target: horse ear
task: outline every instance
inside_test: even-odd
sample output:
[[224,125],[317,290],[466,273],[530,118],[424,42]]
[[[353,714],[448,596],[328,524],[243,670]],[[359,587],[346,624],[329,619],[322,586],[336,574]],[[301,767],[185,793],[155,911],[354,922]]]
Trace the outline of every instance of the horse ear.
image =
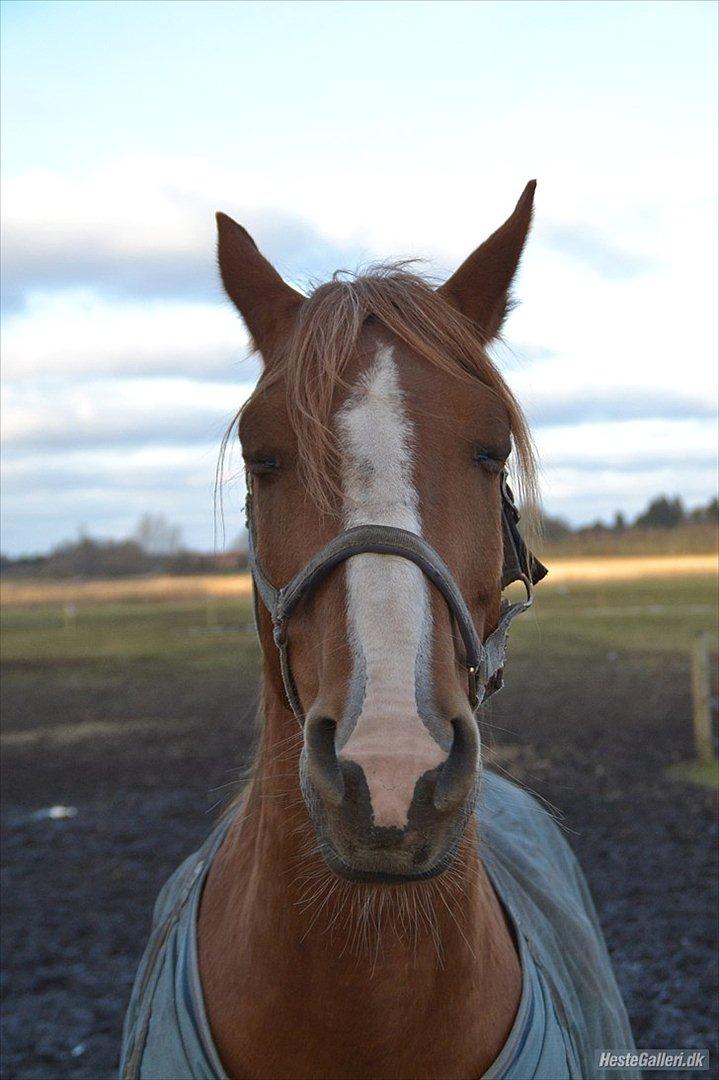
[[512,214],[507,221],[474,251],[438,291],[443,298],[476,324],[486,344],[497,336],[512,305],[510,291],[531,224],[536,180],[532,180],[526,186]]
[[218,258],[220,273],[225,290],[239,311],[253,339],[255,345],[267,362],[268,356],[288,332],[304,298],[287,284],[260,251],[247,231],[224,213],[218,212],[216,216],[218,232]]

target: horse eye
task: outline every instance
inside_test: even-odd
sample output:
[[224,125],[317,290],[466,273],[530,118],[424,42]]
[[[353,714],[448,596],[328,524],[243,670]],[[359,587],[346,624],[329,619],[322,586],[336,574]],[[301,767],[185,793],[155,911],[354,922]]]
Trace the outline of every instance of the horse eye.
[[479,446],[475,446],[473,454],[474,461],[488,472],[495,474],[501,473],[505,466],[508,455],[494,449]]
[[256,457],[250,458],[245,458],[246,469],[253,475],[265,475],[274,473],[279,470],[279,462],[276,457],[269,455],[264,455]]

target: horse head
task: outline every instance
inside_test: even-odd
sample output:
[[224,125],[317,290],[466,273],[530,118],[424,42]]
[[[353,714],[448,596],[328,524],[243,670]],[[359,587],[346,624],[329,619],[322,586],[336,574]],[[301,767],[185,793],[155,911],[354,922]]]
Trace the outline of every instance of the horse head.
[[335,873],[353,880],[398,882],[432,877],[450,864],[474,806],[481,772],[477,706],[500,682],[508,620],[501,593],[511,576],[521,577],[528,589],[542,573],[518,534],[506,472],[511,467],[526,496],[531,496],[534,478],[531,442],[520,408],[487,353],[509,310],[511,287],[531,223],[534,182],[528,184],[510,218],[437,289],[402,266],[384,266],[352,278],[337,277],[305,297],[285,283],[242,227],[219,213],[219,266],[226,291],[244,319],[263,362],[263,373],[238,422],[247,476],[251,558],[267,691],[276,697],[288,725],[301,722],[300,783],[320,849]]

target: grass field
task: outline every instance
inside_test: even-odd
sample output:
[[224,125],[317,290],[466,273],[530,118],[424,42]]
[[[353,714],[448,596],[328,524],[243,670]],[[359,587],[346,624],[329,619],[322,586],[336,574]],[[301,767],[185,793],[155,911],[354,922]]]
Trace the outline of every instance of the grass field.
[[[69,610],[66,604],[30,602],[6,604],[1,614],[2,660],[7,678],[19,687],[24,683],[35,695],[41,683],[92,693],[134,676],[139,685],[156,675],[171,682],[174,672],[196,680],[199,687],[221,673],[245,687],[254,686],[260,662],[246,580],[222,579],[226,592],[192,598],[157,600],[154,588],[140,600],[106,602],[105,582],[88,583],[94,588]],[[717,640],[717,577],[693,565],[691,574],[670,574],[663,565],[660,575],[628,579],[597,576],[577,581],[572,575],[577,560],[554,567],[553,575],[539,586],[534,608],[513,625],[509,654],[514,667],[550,669],[560,664],[581,679],[581,666],[602,659],[614,668],[639,657],[660,665],[662,654],[678,655],[686,665],[694,637],[706,630]],[[114,729],[95,716],[83,723],[71,716],[65,726],[54,716],[50,727],[40,717],[27,717],[18,731],[3,731],[2,745],[28,745],[49,738],[55,741],[74,741],[111,734]],[[133,716],[126,723],[141,731],[149,717]],[[687,730],[691,719],[690,687],[685,685]]]
[[[159,593],[154,582],[81,582],[83,592],[72,582],[58,598],[55,585],[20,585],[6,586],[2,616],[2,657],[5,662],[24,662],[29,665],[82,662],[91,667],[99,663],[168,662],[205,667],[239,663],[249,672],[257,658],[247,578],[239,577],[196,579],[197,596],[183,597],[184,579],[159,579],[164,591]],[[553,565],[552,576],[538,587],[534,610],[513,625],[512,653],[557,652],[580,656],[593,654],[597,649],[659,651],[688,649],[693,635],[702,630],[717,632],[717,576],[706,571],[712,564],[711,556],[664,561],[657,572],[654,560],[644,560],[632,578],[630,559],[615,560],[619,567],[605,567],[606,560],[568,561]],[[216,594],[201,592],[207,583],[219,585]]]

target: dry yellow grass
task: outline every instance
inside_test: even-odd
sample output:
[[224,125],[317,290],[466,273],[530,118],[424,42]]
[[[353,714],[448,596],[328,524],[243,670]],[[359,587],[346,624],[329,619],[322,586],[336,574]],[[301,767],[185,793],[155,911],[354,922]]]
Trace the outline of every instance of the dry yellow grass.
[[[245,573],[219,576],[161,576],[145,579],[124,579],[89,581],[7,581],[0,586],[0,600],[4,606],[59,604],[180,601],[247,596],[251,590],[249,575]],[[671,555],[661,556],[570,558],[549,560],[550,575],[546,586],[571,582],[634,580],[672,575],[685,576],[716,574],[719,569],[717,555]]]
[[549,582],[553,583],[647,579],[652,577],[710,575],[719,572],[719,558],[713,554],[679,555],[577,558],[550,560],[548,564],[550,572]]
[[83,581],[20,581],[4,582],[0,587],[0,601],[4,606],[19,605],[95,603],[109,603],[133,601],[178,601],[203,599],[209,597],[249,596],[251,586],[248,573],[235,575],[161,576],[139,579],[135,578]]

